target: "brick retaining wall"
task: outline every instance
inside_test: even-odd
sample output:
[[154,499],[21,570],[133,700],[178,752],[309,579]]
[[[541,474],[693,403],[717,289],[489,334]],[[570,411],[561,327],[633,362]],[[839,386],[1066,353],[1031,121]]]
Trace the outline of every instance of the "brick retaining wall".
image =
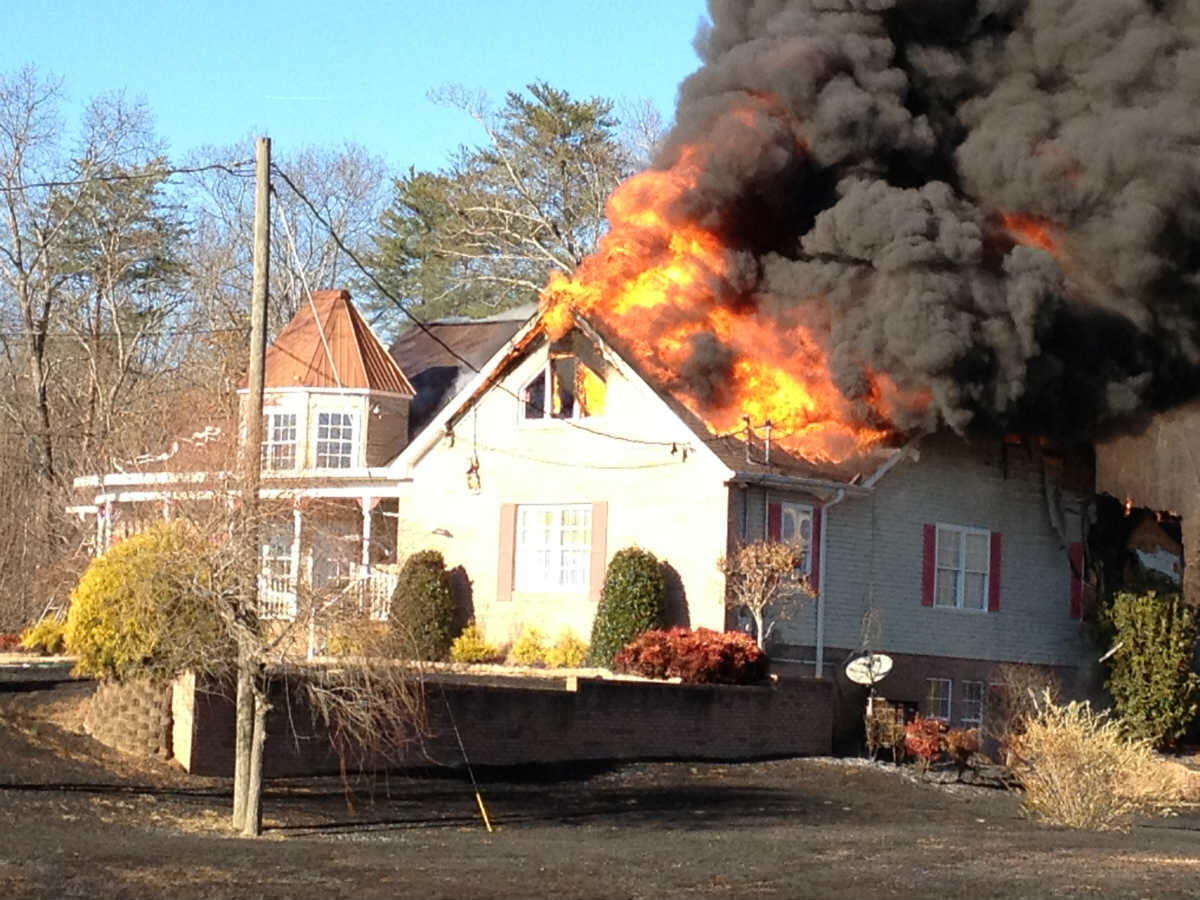
[[84,722],[86,732],[102,743],[120,750],[145,756],[161,755],[169,758],[172,754],[172,687],[158,682],[137,680],[126,682],[99,682],[89,702]]
[[[425,683],[430,736],[394,766],[461,765],[462,757],[450,723],[449,706],[473,765],[499,765],[645,759],[736,759],[828,754],[832,743],[831,682],[812,680],[782,682],[760,687],[707,686],[588,678],[559,680],[557,688],[472,683],[469,679],[439,676]],[[187,770],[200,774],[229,775],[233,767],[234,702],[224,693],[197,690],[193,680],[183,679],[175,687],[176,722],[175,757]],[[291,775],[338,771],[338,760],[292,684],[289,704],[283,685],[274,690],[264,763],[268,776]]]

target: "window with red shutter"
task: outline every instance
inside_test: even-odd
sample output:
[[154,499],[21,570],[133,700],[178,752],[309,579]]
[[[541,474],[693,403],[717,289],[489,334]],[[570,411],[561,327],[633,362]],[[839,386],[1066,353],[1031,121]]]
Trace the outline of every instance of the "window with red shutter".
[[938,523],[924,525],[923,537],[922,605],[981,611],[998,611],[1000,599],[1001,535],[984,529]]

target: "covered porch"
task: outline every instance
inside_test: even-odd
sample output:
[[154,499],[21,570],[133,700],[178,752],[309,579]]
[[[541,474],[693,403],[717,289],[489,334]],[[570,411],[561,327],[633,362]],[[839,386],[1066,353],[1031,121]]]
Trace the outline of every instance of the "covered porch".
[[261,618],[282,621],[353,616],[385,621],[398,577],[396,562],[396,523],[398,502],[395,494],[349,493],[343,488],[309,489],[302,494],[271,497],[263,491],[269,510],[260,529],[259,605]]

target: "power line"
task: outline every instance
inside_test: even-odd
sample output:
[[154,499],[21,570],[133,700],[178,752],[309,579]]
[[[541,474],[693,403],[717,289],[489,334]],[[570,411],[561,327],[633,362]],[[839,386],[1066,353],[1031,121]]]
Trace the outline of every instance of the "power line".
[[[398,308],[413,324],[451,356],[476,374],[480,374],[480,368],[460,354],[437,335],[386,288],[345,243],[329,221],[323,216],[309,199],[277,165],[272,164],[272,168],[328,232],[339,248],[370,281],[375,288]],[[571,419],[564,418],[559,420],[573,428],[595,435],[628,443],[647,446],[676,447],[681,442],[639,439],[610,433],[582,425]],[[523,404],[526,400],[497,381],[494,386]]]
[[39,337],[47,339],[81,339],[108,338],[121,336],[128,337],[165,337],[231,333],[244,333],[248,327],[227,326],[229,327],[195,328],[186,327],[140,332],[133,328],[128,332],[120,332],[108,330],[99,332],[60,332],[0,331],[0,339],[15,339],[31,337]]
[[155,179],[167,179],[178,175],[195,174],[211,171],[222,171],[234,177],[253,177],[253,172],[236,172],[235,167],[253,164],[253,160],[233,162],[229,164],[214,163],[202,166],[153,169],[140,173],[125,173],[109,175],[98,175],[72,180],[57,180],[25,183],[14,185],[0,185],[0,192],[9,193],[18,193],[34,189],[46,189],[87,185],[101,182],[106,183]]

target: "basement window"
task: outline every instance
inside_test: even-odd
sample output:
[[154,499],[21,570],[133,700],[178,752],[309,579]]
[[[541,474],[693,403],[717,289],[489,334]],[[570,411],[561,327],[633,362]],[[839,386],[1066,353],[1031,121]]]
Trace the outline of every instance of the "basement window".
[[927,679],[926,708],[928,717],[947,722],[951,719],[952,699],[952,683],[951,679],[935,678]]
[[525,385],[522,392],[523,419],[530,420],[585,418],[603,414],[605,401],[606,387],[604,380],[573,354],[552,355],[546,366]]
[[962,681],[961,685],[963,696],[961,702],[961,721],[965,724],[970,724],[977,727],[981,725],[984,713],[985,691],[985,683],[978,681]]

